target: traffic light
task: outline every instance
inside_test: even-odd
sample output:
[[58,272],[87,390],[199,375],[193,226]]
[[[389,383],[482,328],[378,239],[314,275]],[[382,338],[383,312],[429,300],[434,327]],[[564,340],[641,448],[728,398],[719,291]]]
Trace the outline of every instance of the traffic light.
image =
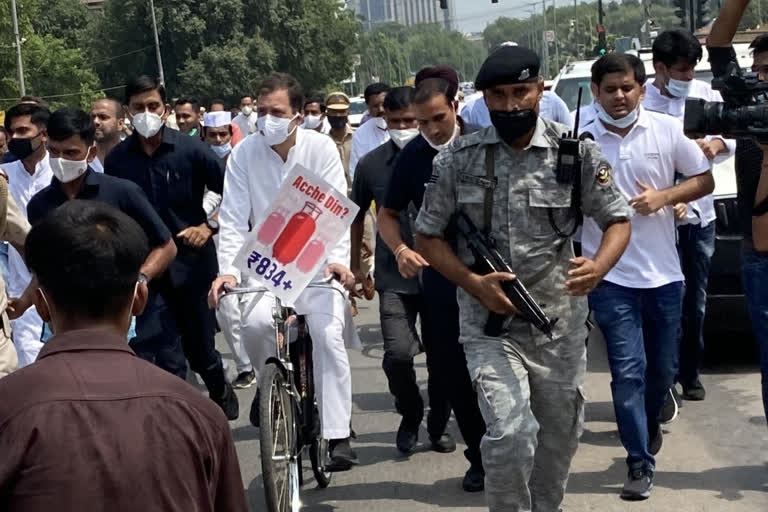
[[677,8],[674,13],[680,20],[679,26],[684,27],[684,28],[688,27],[687,18],[687,6],[688,0],[673,0],[673,5]]
[[697,0],[697,6],[696,27],[697,29],[705,26],[709,24],[712,20],[712,18],[708,0]]

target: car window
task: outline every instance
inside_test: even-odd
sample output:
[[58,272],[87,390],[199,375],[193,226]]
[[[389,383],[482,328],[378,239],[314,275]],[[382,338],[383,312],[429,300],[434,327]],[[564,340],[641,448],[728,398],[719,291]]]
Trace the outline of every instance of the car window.
[[569,111],[575,111],[577,104],[579,86],[582,90],[582,105],[592,104],[593,98],[590,87],[591,83],[590,77],[583,77],[579,78],[567,78],[559,80],[554,92],[567,104]]
[[367,109],[367,105],[363,102],[351,102],[349,108],[349,114],[360,114],[364,113]]

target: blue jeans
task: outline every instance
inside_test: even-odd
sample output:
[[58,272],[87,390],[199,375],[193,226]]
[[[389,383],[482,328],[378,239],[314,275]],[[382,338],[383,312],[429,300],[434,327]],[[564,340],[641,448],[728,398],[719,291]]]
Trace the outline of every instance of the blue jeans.
[[768,254],[745,251],[742,260],[743,283],[746,298],[751,317],[754,335],[759,345],[763,403],[766,417],[768,421]]
[[659,426],[657,419],[676,374],[679,351],[679,334],[682,303],[682,281],[655,288],[647,289],[628,288],[604,281],[589,296],[590,307],[594,313],[594,317],[605,338],[612,380],[611,384],[616,418],[621,441],[628,453],[627,464],[631,469],[644,468],[650,471],[655,470],[655,461],[649,450],[649,433],[654,433]]
[[706,306],[708,281],[712,258],[715,248],[715,222],[703,227],[696,225],[683,225],[678,228],[678,251],[682,268],[685,278],[685,287],[682,310],[682,329],[678,381],[687,389],[697,382],[703,361],[705,347],[703,333]]

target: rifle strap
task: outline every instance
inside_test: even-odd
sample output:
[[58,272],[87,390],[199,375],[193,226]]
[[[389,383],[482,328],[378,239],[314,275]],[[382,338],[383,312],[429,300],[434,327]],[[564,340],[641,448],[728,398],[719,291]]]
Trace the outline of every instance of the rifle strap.
[[[484,204],[484,222],[483,231],[486,236],[491,237],[492,229],[493,205],[493,196],[495,188],[493,187],[485,187]],[[495,161],[494,146],[486,144],[485,151],[486,177],[489,183],[494,183],[495,177]]]

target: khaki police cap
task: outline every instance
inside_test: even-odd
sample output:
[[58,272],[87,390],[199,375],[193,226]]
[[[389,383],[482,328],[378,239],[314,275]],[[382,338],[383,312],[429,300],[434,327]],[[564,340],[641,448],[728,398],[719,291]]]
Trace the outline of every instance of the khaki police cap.
[[326,108],[332,110],[348,110],[350,103],[349,97],[343,92],[333,92],[328,95],[326,99]]

